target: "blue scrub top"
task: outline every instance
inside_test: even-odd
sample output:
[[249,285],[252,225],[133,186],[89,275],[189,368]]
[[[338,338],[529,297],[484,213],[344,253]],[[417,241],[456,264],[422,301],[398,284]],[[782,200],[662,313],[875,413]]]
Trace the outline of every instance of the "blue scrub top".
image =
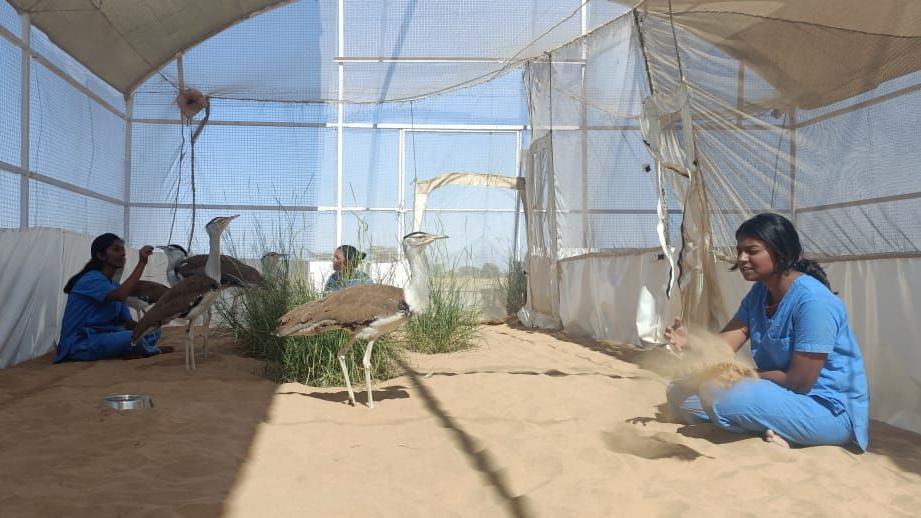
[[63,316],[61,334],[54,362],[57,363],[62,361],[94,332],[124,331],[123,322],[132,318],[127,305],[124,301],[109,300],[105,297],[112,291],[119,287],[119,284],[111,280],[98,270],[92,270],[82,275],[73,287],[68,297]]
[[327,293],[354,286],[374,284],[373,282],[367,274],[359,270],[354,270],[350,278],[346,279],[337,271],[332,272],[325,285],[324,290]]
[[836,415],[846,411],[853,425],[856,441],[862,450],[866,450],[868,443],[869,411],[869,391],[861,351],[849,326],[844,303],[818,280],[808,275],[804,274],[795,279],[772,316],[768,318],[765,308],[769,293],[762,283],[756,283],[743,300],[734,318],[748,326],[753,358],[758,369],[787,371],[794,352],[819,353],[827,354],[826,362],[808,395],[826,406]]

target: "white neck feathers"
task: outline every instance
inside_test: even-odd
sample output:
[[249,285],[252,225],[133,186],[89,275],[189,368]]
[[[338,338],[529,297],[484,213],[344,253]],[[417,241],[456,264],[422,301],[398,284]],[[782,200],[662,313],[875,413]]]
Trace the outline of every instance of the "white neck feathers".
[[220,249],[221,231],[211,232],[209,230],[209,254],[205,266],[205,274],[220,284],[222,274],[221,271],[221,262],[220,257],[221,251]]
[[424,312],[429,308],[429,285],[427,261],[423,250],[413,247],[404,246],[404,252],[409,264],[409,280],[404,292],[404,296],[411,312],[416,314]]

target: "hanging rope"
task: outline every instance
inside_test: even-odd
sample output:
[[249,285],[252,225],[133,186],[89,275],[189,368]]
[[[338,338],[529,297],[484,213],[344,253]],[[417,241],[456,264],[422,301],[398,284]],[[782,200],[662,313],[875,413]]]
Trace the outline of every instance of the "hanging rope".
[[[185,151],[185,130],[187,126],[190,132],[190,184],[192,196],[190,231],[186,249],[191,251],[196,225],[197,199],[197,193],[195,173],[196,168],[195,151],[195,144],[208,121],[210,117],[210,103],[208,97],[195,89],[185,89],[180,92],[176,99],[176,103],[180,111],[183,137],[180,155],[180,176],[179,181],[181,185],[181,175],[182,163]],[[204,110],[205,114],[193,131],[192,124],[196,115]],[[175,223],[175,215],[178,208],[179,194],[178,184],[173,216],[173,226]],[[170,239],[171,241],[173,229],[171,225]]]
[[179,194],[181,189],[182,177],[182,170],[185,152],[185,126],[180,123],[180,132],[181,138],[179,159],[177,177],[177,181],[175,187],[175,197],[172,209],[172,213],[169,236],[167,244],[172,244],[172,238],[175,227],[176,217],[178,211],[179,199]]

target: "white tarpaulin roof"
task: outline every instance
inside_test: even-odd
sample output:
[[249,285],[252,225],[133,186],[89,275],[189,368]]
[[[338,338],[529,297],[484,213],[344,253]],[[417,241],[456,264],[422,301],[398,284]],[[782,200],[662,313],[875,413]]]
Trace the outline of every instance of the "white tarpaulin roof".
[[875,0],[871,2],[844,2],[832,0],[731,1],[672,0],[649,0],[644,4],[648,11],[666,15],[671,11],[673,22],[754,69],[778,91],[791,106],[810,109],[840,101],[868,91],[889,80],[921,69],[921,3],[913,0]]
[[51,40],[116,89],[125,93],[182,51],[202,41],[241,20],[274,6],[286,3],[291,0],[121,0],[115,1],[93,0],[9,0],[19,11],[31,14],[31,23],[46,33]]

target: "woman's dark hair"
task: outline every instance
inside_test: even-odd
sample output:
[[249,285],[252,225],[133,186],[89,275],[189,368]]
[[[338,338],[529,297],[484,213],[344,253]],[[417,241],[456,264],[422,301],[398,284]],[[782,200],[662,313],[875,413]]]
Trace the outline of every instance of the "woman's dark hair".
[[100,270],[104,264],[104,260],[99,258],[100,255],[105,255],[107,249],[116,241],[123,241],[120,237],[112,233],[105,233],[95,238],[91,245],[91,257],[82,270],[70,278],[63,289],[64,293],[69,294],[78,280],[86,273],[92,270]]
[[361,252],[351,245],[341,245],[338,249],[341,251],[345,259],[345,263],[351,268],[355,268],[366,256],[366,254]]
[[[743,237],[749,237],[762,241],[773,251],[777,264],[777,272],[784,272],[792,269],[809,275],[815,278],[828,288],[831,289],[826,272],[816,261],[802,257],[802,248],[798,233],[792,223],[783,216],[772,213],[761,213],[742,223],[736,231],[736,239]],[[733,270],[738,268],[734,265]]]

